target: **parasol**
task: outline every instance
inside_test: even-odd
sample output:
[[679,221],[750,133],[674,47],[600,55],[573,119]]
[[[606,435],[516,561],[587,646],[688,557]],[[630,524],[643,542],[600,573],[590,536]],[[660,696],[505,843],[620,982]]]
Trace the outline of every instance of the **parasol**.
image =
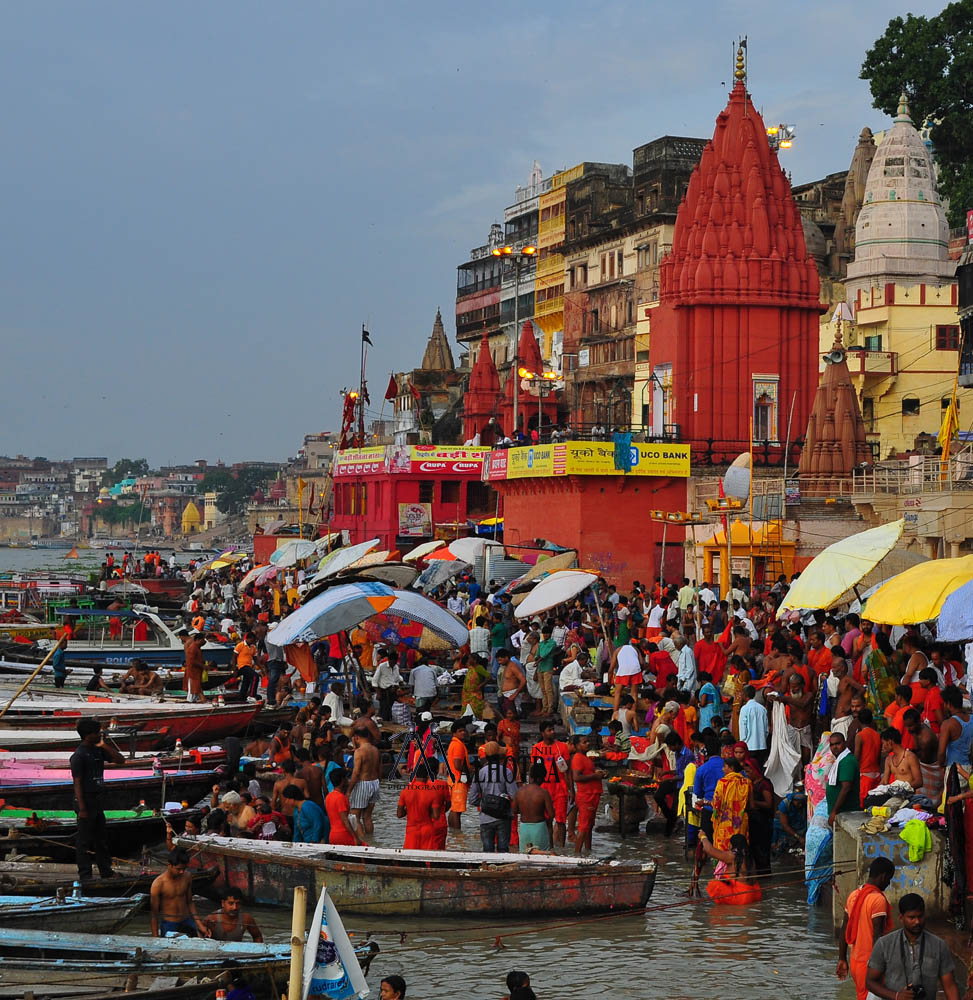
[[408,563],[417,561],[427,556],[438,549],[444,547],[446,543],[441,540],[433,540],[422,543],[411,550],[404,556],[403,561]]
[[367,541],[337,549],[322,558],[319,564],[318,571],[312,580],[312,584],[335,575],[344,569],[348,568],[363,556],[370,552],[379,542],[378,537]]
[[912,567],[894,577],[878,589],[868,600],[863,613],[866,618],[876,623],[898,625],[916,624],[937,618],[947,598],[973,579],[973,555],[959,558],[932,560]]
[[962,585],[947,596],[940,611],[936,632],[938,641],[966,643],[973,638],[973,582]]
[[489,539],[478,537],[466,537],[456,539],[448,544],[448,548],[452,555],[468,563],[472,564],[483,555],[488,546],[492,546],[502,551],[502,545]]
[[242,592],[251,583],[263,574],[269,572],[276,575],[277,567],[270,565],[264,564],[255,567],[247,572],[238,585],[238,592]]
[[414,591],[395,590],[395,601],[384,611],[387,615],[419,624],[455,647],[461,647],[469,641],[469,634],[466,624],[458,617],[436,602]]
[[396,599],[396,592],[383,584],[376,582],[359,582],[346,584],[324,590],[281,621],[267,636],[267,642],[280,647],[300,642],[312,642],[321,637],[328,636],[354,627],[372,616],[388,609]]
[[343,581],[347,578],[358,579],[376,580],[399,589],[409,588],[419,575],[418,568],[400,563],[384,563],[379,565],[360,568],[351,568],[339,574],[339,579]]
[[279,568],[287,567],[315,555],[316,551],[315,543],[309,540],[299,539],[294,539],[288,541],[276,549],[269,557],[270,563]]
[[778,610],[778,616],[795,609],[827,609],[849,599],[845,597],[895,546],[904,528],[904,518],[894,522],[851,535],[828,546],[812,560],[789,590]]
[[597,573],[578,570],[561,570],[546,578],[536,585],[529,595],[520,603],[515,612],[515,617],[519,619],[538,614],[571,600],[587,588],[596,583],[599,577]]
[[438,560],[430,563],[429,567],[422,573],[414,585],[415,589],[428,590],[433,590],[450,579],[461,574],[469,568],[467,563],[460,560],[446,561]]

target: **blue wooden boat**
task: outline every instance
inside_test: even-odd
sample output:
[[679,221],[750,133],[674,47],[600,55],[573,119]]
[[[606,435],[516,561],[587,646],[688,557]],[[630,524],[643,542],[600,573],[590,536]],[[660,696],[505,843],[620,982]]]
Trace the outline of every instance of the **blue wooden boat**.
[[52,896],[0,895],[0,927],[5,932],[12,929],[43,930],[48,932],[73,931],[82,925],[87,934],[110,933],[120,928],[148,903],[149,896],[143,893],[125,897],[91,897],[61,893]]

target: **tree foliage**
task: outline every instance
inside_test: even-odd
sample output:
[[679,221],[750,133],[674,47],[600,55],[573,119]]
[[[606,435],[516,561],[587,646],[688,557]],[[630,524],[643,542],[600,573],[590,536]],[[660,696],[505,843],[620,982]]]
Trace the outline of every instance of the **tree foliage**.
[[276,477],[276,472],[264,468],[252,467],[245,467],[234,472],[227,469],[212,469],[208,470],[200,486],[201,492],[215,492],[217,496],[217,508],[223,513],[232,515],[242,512],[258,488],[263,488]]
[[150,471],[148,461],[144,458],[134,459],[124,458],[117,461],[114,466],[102,474],[102,486],[110,486],[126,478],[134,478],[147,475]]
[[891,19],[885,32],[867,53],[861,71],[861,78],[869,82],[874,106],[891,116],[895,115],[900,93],[904,90],[908,94],[913,121],[918,125],[928,120],[935,155],[940,168],[939,187],[942,197],[949,201],[949,220],[952,227],[963,226],[967,209],[973,208],[973,0],[956,0],[934,17],[908,15]]

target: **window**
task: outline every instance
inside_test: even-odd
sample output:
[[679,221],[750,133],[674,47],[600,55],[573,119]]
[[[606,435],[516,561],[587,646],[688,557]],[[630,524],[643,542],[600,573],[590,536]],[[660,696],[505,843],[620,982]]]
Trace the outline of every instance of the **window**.
[[608,254],[609,273],[608,275],[609,279],[614,279],[615,275],[615,268],[616,262],[615,253]]
[[778,376],[753,376],[753,443],[776,443],[778,439],[777,430],[778,421],[777,417],[779,381]]
[[871,351],[882,351],[882,335],[872,335],[864,337],[864,345],[866,350]]
[[419,483],[419,503],[432,503],[434,499],[434,487],[435,485],[433,480],[421,480]]
[[600,332],[599,310],[597,308],[591,310],[591,326],[592,332]]
[[617,250],[617,272],[619,277],[622,277],[624,274],[624,255],[622,250]]
[[441,502],[444,504],[458,504],[460,501],[460,482],[456,481],[444,480],[441,484]]
[[634,322],[634,301],[630,299],[627,303],[627,322],[630,324]]
[[956,325],[940,325],[936,327],[936,341],[935,345],[937,350],[949,350],[954,351],[959,349],[959,327]]
[[902,416],[918,416],[920,412],[920,400],[917,398],[903,398],[901,406]]
[[[951,401],[951,397],[945,397],[941,399],[941,410],[946,411],[949,407]],[[960,408],[960,401],[957,397],[956,406],[958,412]]]

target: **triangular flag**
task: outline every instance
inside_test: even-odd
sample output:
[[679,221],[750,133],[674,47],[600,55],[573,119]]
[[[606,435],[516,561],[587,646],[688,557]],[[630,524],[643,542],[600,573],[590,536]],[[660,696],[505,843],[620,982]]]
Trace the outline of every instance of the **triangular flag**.
[[398,394],[398,386],[394,374],[391,374],[389,383],[384,397],[386,401],[394,400]]
[[336,908],[328,895],[327,888],[323,886],[310,927],[304,955],[302,1000],[312,997],[327,997],[333,1000],[350,1000],[368,996],[370,991],[356,954]]

